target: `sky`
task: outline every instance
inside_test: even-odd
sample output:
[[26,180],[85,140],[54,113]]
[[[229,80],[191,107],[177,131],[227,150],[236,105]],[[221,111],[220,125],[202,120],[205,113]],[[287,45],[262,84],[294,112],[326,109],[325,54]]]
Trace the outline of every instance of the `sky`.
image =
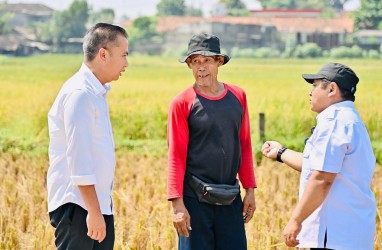
[[[123,16],[126,16],[130,18],[134,18],[142,16],[146,16],[155,15],[156,11],[156,6],[161,0],[111,0],[107,1],[103,0],[87,0],[88,4],[96,11],[103,8],[110,8],[114,9],[117,19],[119,19]],[[56,10],[63,10],[68,8],[73,1],[74,0],[7,0],[8,3],[39,3],[44,4]],[[216,4],[220,0],[186,0],[186,5],[191,6],[202,9],[205,16],[208,16],[211,11],[212,6]],[[245,3],[248,9],[258,9],[262,6],[255,0],[242,0],[243,3]],[[346,10],[354,10],[360,6],[359,0],[351,0],[346,6]]]

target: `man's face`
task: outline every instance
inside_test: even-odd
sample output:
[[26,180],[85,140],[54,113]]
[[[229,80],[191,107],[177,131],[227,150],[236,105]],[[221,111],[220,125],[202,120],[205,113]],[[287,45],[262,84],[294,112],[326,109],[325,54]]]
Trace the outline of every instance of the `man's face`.
[[128,62],[127,58],[128,54],[128,40],[124,37],[120,35],[119,35],[116,41],[116,42],[109,44],[108,47],[110,47],[107,52],[108,52],[108,61],[107,63],[109,79],[108,82],[116,80],[120,79],[119,78],[128,66]]
[[323,79],[317,79],[319,80],[314,80],[313,87],[313,88],[310,93],[310,100],[311,110],[317,113],[319,113],[331,105],[329,96],[330,92],[330,90],[329,85],[325,87],[325,83]]
[[206,87],[210,86],[215,83],[217,83],[218,67],[222,65],[224,61],[224,57],[220,56],[218,57],[198,55],[194,55],[189,57],[186,61],[190,69],[192,69],[196,84],[202,87]]

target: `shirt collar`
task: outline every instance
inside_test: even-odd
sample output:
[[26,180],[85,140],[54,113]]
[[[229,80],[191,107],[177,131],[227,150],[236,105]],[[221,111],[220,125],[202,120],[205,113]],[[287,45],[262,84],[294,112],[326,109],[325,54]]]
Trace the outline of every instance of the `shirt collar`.
[[93,91],[95,95],[105,95],[110,91],[111,87],[109,83],[104,84],[104,85],[100,82],[89,68],[85,63],[83,63],[79,71],[81,73],[83,73],[87,82]]
[[343,101],[331,105],[318,114],[316,118],[317,122],[326,118],[334,118],[335,114],[335,111],[344,108],[354,108],[354,102],[350,101]]

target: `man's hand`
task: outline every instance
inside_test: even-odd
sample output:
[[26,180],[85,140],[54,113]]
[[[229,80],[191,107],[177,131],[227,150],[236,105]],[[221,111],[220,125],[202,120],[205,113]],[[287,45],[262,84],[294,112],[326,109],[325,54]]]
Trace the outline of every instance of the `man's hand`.
[[172,200],[173,210],[174,214],[173,221],[174,226],[178,233],[185,237],[189,237],[189,230],[192,230],[190,220],[190,216],[183,202],[183,198],[176,198]]
[[92,239],[98,241],[99,243],[103,241],[105,239],[106,235],[106,224],[103,215],[99,212],[89,212],[87,216],[86,220],[88,231],[87,235]]
[[288,222],[288,223],[284,230],[284,240],[285,244],[289,247],[294,247],[298,245],[299,243],[300,242],[296,239],[298,234],[300,233],[302,227],[301,223],[298,222],[292,219]]
[[101,211],[98,200],[94,185],[87,185],[83,186],[78,186],[79,189],[87,207],[88,213],[86,220],[88,231],[87,235],[92,239],[96,240],[100,243],[105,239],[106,235],[106,223],[102,214]]
[[255,197],[254,192],[254,188],[248,188],[247,190],[246,188],[246,193],[244,198],[243,201],[243,217],[244,223],[248,223],[251,219],[256,209]]
[[276,159],[278,151],[282,146],[279,142],[273,141],[266,141],[262,146],[262,152],[265,157],[272,159]]

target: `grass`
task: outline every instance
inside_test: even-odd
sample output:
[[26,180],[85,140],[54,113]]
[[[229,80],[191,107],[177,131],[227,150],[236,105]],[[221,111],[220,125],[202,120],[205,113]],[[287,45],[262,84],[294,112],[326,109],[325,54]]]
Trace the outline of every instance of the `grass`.
[[[171,100],[174,96],[192,83],[192,75],[185,65],[177,62],[176,58],[131,56],[128,69],[118,82],[112,83],[112,90],[108,96],[117,150],[117,162],[115,186],[113,195],[116,212],[116,240],[115,249],[176,249],[177,239],[171,220],[172,209],[166,198],[166,136],[167,110]],[[46,173],[48,168],[47,147],[48,143],[46,115],[62,83],[78,69],[83,58],[79,55],[45,55],[25,58],[14,58],[0,57],[0,180],[0,249],[54,249],[54,230],[49,224],[46,201]],[[259,156],[260,144],[258,125],[258,114],[263,111],[266,117],[266,139],[278,140],[289,147],[299,150],[303,149],[303,141],[310,134],[310,129],[315,123],[315,115],[309,110],[308,95],[311,86],[303,81],[300,74],[316,72],[328,60],[254,60],[233,58],[228,64],[220,68],[219,79],[223,81],[233,83],[245,89],[248,100],[254,149],[254,155]],[[256,191],[257,209],[254,219],[246,226],[249,249],[287,249],[282,242],[282,231],[297,200],[298,174],[281,164],[258,157],[255,171],[259,187]],[[382,60],[340,60],[353,68],[361,79],[356,96],[356,106],[364,120],[370,134],[378,161],[382,162],[381,126],[382,120],[379,110],[382,105],[380,85]],[[377,231],[374,249],[382,250],[382,177],[381,167],[377,167],[372,187],[378,201]]]

